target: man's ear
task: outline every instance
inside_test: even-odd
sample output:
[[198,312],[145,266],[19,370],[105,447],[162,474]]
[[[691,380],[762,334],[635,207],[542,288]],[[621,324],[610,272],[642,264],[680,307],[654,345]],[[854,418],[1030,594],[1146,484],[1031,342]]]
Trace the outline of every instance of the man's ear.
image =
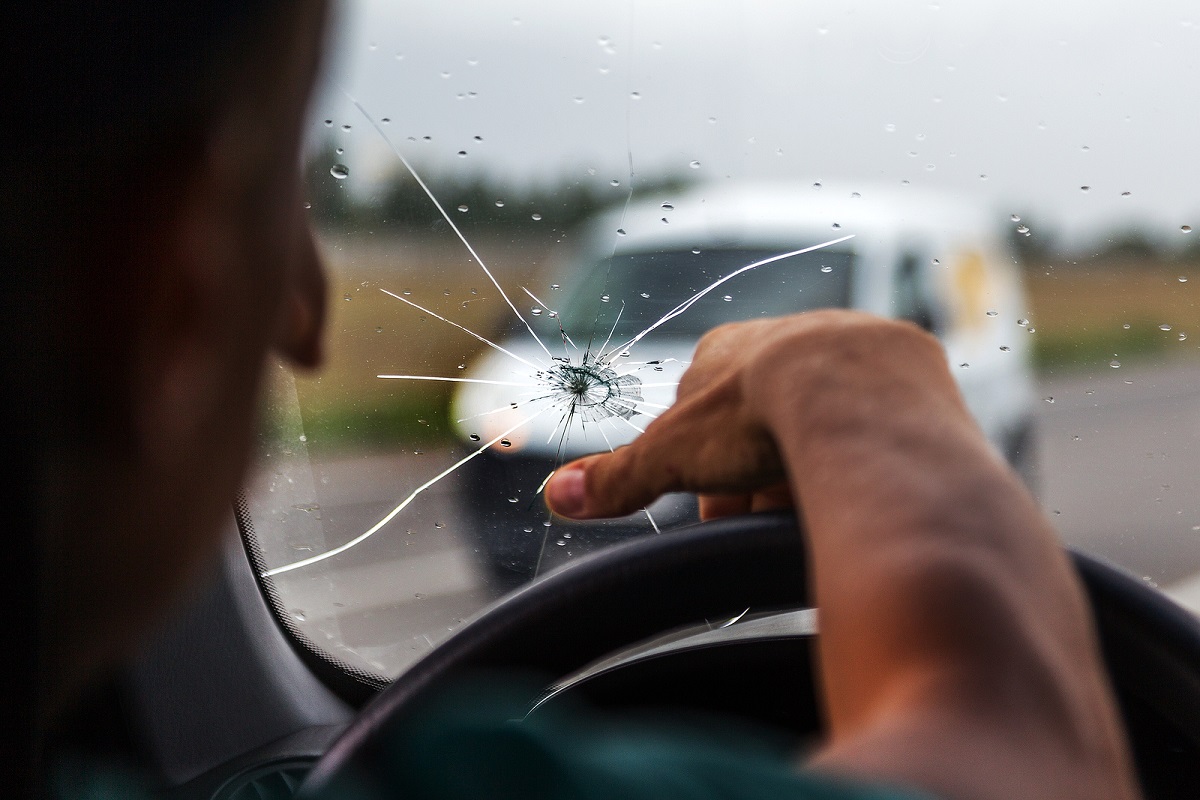
[[171,184],[171,196],[155,191],[146,193],[140,224],[134,227],[134,256],[140,290],[130,330],[133,357],[130,366],[139,446],[143,453],[163,456],[193,440],[197,426],[218,399],[224,368],[220,338],[222,331],[222,297],[238,288],[229,271],[236,262],[236,242],[220,211],[215,176],[200,163]]

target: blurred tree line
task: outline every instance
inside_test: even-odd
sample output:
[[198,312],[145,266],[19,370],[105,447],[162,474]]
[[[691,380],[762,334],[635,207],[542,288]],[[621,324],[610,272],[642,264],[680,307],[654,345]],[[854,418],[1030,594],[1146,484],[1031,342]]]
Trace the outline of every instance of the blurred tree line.
[[[453,217],[475,230],[486,228],[532,234],[566,230],[624,197],[593,180],[564,178],[555,184],[521,190],[485,175],[463,173],[451,175],[421,173],[443,207]],[[445,229],[446,222],[414,177],[400,170],[373,192],[361,194],[350,189],[348,177],[338,178],[334,173],[343,158],[331,141],[310,155],[306,165],[306,182],[313,221],[321,231],[342,232],[357,230],[392,231],[409,235]],[[684,178],[667,176],[637,181],[635,195],[680,190],[689,183]]]
[[1054,231],[1039,227],[1037,223],[1023,220],[1018,226],[1015,222],[1009,230],[1010,244],[1024,266],[1057,265],[1111,264],[1129,268],[1146,267],[1167,264],[1200,265],[1200,238],[1187,240],[1182,246],[1171,247],[1166,240],[1150,236],[1145,229],[1133,226],[1119,228],[1093,241],[1086,248],[1067,251],[1061,246]]

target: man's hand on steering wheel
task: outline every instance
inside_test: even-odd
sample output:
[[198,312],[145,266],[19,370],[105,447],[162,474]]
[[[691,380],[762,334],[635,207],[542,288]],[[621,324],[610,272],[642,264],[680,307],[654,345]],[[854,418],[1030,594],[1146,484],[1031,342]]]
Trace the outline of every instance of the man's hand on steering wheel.
[[677,401],[628,446],[566,465],[546,485],[546,500],[555,513],[579,519],[630,514],[669,490],[696,492],[705,518],[795,504],[806,524],[813,592],[822,617],[818,658],[831,736],[813,762],[818,768],[909,783],[951,798],[1137,798],[1131,762],[1080,585],[1034,499],[982,435],[958,392],[939,342],[915,326],[855,312],[834,310],[722,326],[706,335],[680,384]]

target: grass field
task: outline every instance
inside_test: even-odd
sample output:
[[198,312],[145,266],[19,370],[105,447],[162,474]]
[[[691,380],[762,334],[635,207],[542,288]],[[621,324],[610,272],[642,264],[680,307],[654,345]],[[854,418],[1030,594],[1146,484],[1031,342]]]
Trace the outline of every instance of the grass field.
[[1026,269],[1025,282],[1035,334],[1034,362],[1040,370],[1068,371],[1105,365],[1115,357],[1124,364],[1152,359],[1200,357],[1200,270],[1195,266],[1156,262],[1113,261],[1037,266]]
[[[367,442],[394,438],[413,443],[445,438],[448,428],[446,415],[452,384],[378,379],[377,374],[458,376],[486,346],[471,336],[384,293],[385,288],[493,341],[503,337],[514,317],[501,296],[457,240],[432,243],[411,239],[401,241],[364,237],[355,241],[339,238],[337,246],[326,241],[323,251],[330,274],[326,366],[316,375],[297,375],[297,388],[309,442],[334,444],[348,440]],[[546,243],[520,244],[499,237],[474,239],[473,243],[522,312],[533,304],[519,289],[536,278],[552,245]]]
[[[401,441],[418,447],[451,435],[446,411],[453,384],[378,379],[380,373],[458,376],[486,346],[465,333],[382,292],[386,288],[495,341],[512,329],[513,313],[460,243],[446,236],[434,243],[417,239],[394,240],[364,236],[326,241],[324,248],[331,277],[327,366],[316,376],[297,376],[297,388],[310,447]],[[1173,357],[1200,358],[1200,269],[1163,263],[1108,261],[1083,265],[1063,263],[1030,266],[1025,274],[1037,369],[1056,372],[1102,367],[1115,357],[1124,365]],[[525,285],[537,294],[547,291],[545,264],[559,246],[552,241],[521,244],[494,234],[473,243],[522,312],[534,305],[519,289]]]

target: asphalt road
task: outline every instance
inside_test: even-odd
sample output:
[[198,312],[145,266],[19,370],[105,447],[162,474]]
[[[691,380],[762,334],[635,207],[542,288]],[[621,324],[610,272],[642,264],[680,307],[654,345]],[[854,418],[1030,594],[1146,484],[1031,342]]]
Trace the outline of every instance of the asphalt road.
[[[1107,558],[1200,610],[1200,364],[1172,364],[1104,369],[1042,380],[1038,408],[1039,497],[1065,543]],[[286,602],[317,642],[325,642],[362,666],[392,674],[399,672],[501,592],[482,568],[464,506],[479,499],[467,496],[453,476],[422,493],[394,522],[366,541],[332,560],[280,579]],[[460,456],[443,452],[414,452],[363,455],[314,465],[312,478],[325,531],[339,531],[344,539],[370,527],[405,496]],[[548,547],[572,548],[552,529]]]

